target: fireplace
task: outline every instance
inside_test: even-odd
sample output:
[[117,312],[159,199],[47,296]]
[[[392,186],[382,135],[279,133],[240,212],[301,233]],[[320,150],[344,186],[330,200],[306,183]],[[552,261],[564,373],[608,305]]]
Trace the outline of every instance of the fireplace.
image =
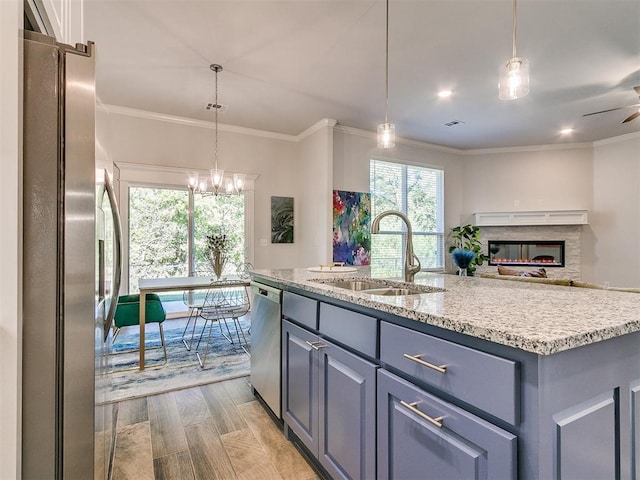
[[489,239],[488,246],[489,265],[530,266],[553,267],[565,267],[565,241],[546,241],[536,240],[532,241],[500,240],[494,241]]

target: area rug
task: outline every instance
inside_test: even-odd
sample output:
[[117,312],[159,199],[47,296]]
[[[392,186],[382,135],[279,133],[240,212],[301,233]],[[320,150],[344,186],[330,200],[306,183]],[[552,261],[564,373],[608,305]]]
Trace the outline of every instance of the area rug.
[[[215,323],[204,368],[200,367],[195,352],[195,344],[204,321],[199,319],[192,351],[188,351],[181,339],[187,320],[187,318],[167,320],[163,323],[168,360],[165,365],[159,366],[164,362],[162,348],[152,349],[161,345],[157,324],[148,325],[146,331],[146,370],[117,371],[138,365],[139,352],[114,354],[109,356],[111,368],[117,372],[110,374],[108,380],[112,387],[109,401],[113,402],[136,398],[245,376],[250,373],[250,358],[238,343],[232,319],[227,321],[234,339],[233,345],[220,333],[220,325]],[[123,328],[112,346],[113,353],[126,351],[138,347],[139,326]],[[242,330],[246,333],[250,326],[250,314],[239,319]],[[204,335],[200,350],[202,350],[209,330]],[[247,342],[250,336],[246,334]]]

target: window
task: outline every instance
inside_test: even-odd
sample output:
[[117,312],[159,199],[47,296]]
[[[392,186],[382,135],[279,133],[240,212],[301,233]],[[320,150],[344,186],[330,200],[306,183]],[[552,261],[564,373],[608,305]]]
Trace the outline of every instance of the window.
[[219,197],[210,196],[204,197],[197,194],[194,197],[194,266],[193,271],[211,270],[211,265],[207,253],[207,241],[206,236],[217,232],[221,227],[226,235],[231,247],[224,270],[225,273],[235,273],[236,265],[245,262],[245,236],[244,195],[217,196]]
[[188,271],[188,191],[163,188],[129,187],[129,292],[138,291],[138,278],[186,276]]
[[[189,265],[192,265],[191,271],[211,270],[207,252],[207,244],[206,235],[221,232],[226,234],[232,247],[223,272],[226,274],[235,273],[236,265],[245,261],[245,194],[231,196],[205,197],[196,194],[193,198],[193,232],[189,228],[189,198],[192,193],[183,189],[145,187],[129,186],[129,223],[129,292],[138,291],[138,279],[181,276],[186,276],[190,273]],[[192,236],[194,248],[190,259],[189,250],[190,235]]]
[[[444,172],[440,170],[371,159],[370,166],[370,189],[372,200],[372,217],[386,210],[399,210],[409,218],[412,226],[414,251],[421,263],[422,270],[442,270],[444,265],[444,225],[443,194]],[[402,274],[404,267],[406,227],[401,219],[390,215],[382,220],[380,226],[380,234],[372,235],[372,245],[371,262],[372,274],[378,276],[398,276]]]

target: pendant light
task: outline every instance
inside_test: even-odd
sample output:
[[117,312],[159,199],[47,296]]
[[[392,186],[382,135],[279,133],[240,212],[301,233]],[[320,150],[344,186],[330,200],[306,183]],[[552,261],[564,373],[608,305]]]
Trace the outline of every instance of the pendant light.
[[215,101],[212,107],[214,109],[215,121],[214,160],[214,168],[210,169],[210,176],[212,191],[208,191],[207,182],[207,178],[199,179],[199,172],[195,171],[188,173],[188,185],[189,189],[204,196],[211,195],[217,196],[223,194],[237,194],[242,192],[244,188],[244,174],[233,173],[233,178],[225,178],[225,170],[218,167],[218,112],[222,106],[218,102],[218,73],[223,70],[223,66],[216,64],[211,64],[210,68],[215,74]]
[[517,0],[513,0],[513,25],[512,48],[512,57],[506,64],[501,67],[499,82],[499,98],[502,100],[514,100],[526,96],[529,92],[529,63],[527,59],[522,57],[517,57],[516,45],[517,23]]
[[386,32],[385,55],[386,59],[385,64],[385,110],[384,123],[377,126],[377,144],[379,148],[390,148],[395,146],[395,125],[388,122],[388,106],[389,90],[388,86],[389,68],[389,0],[386,0]]

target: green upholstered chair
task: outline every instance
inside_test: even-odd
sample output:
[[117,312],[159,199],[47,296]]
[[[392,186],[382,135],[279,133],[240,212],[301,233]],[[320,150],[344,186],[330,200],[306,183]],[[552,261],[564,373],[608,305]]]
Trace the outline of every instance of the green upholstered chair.
[[[119,296],[114,319],[114,332],[113,341],[114,343],[122,327],[139,325],[140,320],[139,316],[140,298],[139,294]],[[156,294],[150,293],[146,295],[145,310],[145,326],[154,323],[158,325],[164,357],[164,364],[167,360],[167,355],[164,334],[162,325],[166,318],[166,313],[159,296]],[[128,350],[117,353],[129,353],[136,350]],[[142,340],[143,345],[145,340]]]

